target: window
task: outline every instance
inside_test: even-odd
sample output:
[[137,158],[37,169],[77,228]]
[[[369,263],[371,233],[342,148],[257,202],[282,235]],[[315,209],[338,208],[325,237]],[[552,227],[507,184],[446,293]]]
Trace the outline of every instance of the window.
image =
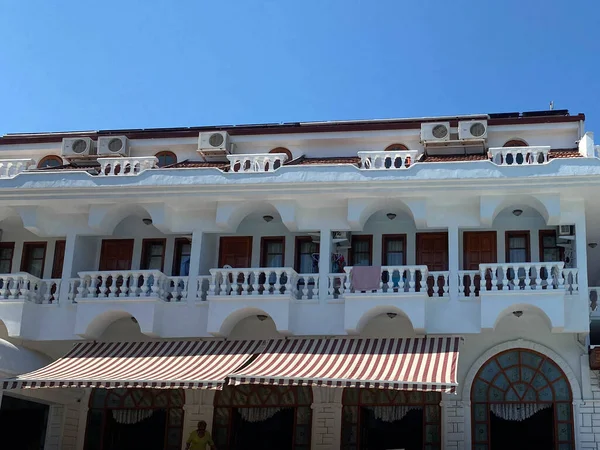
[[406,264],[406,235],[383,235],[382,244],[382,265],[387,266],[398,266]]
[[175,240],[174,259],[172,274],[175,276],[189,276],[191,254],[191,243],[189,239],[185,238],[178,238]]
[[529,145],[524,141],[519,139],[518,139],[514,139],[506,142],[503,146],[504,147],[524,147]]
[[54,279],[62,278],[63,265],[64,261],[66,242],[65,240],[57,240],[55,243],[54,257],[53,260],[52,272],[51,277]]
[[296,238],[296,250],[295,265],[294,267],[297,273],[303,274],[318,273],[318,266],[312,256],[319,253],[319,248],[318,244],[314,243],[311,237],[307,236],[300,236]]
[[287,161],[291,161],[293,158],[291,151],[286,148],[282,147],[278,147],[276,148],[271,150],[269,153],[283,153],[287,155]]
[[372,235],[352,235],[351,254],[351,266],[370,266],[372,263]]
[[36,277],[41,278],[43,277],[44,265],[47,242],[29,242],[23,244],[23,252],[20,271],[26,272]]
[[539,232],[540,262],[557,262],[563,260],[563,248],[557,245],[557,236],[555,230],[540,230]]
[[263,237],[261,244],[261,267],[273,268],[282,267],[284,266],[285,237]]
[[43,157],[39,162],[37,166],[38,169],[51,168],[61,166],[64,164],[62,158],[56,155],[50,155]]
[[158,159],[158,167],[162,167],[169,166],[173,164],[177,163],[177,159],[176,154],[170,151],[161,151],[155,155]]
[[408,150],[408,147],[403,144],[395,143],[396,144],[392,144],[385,148],[385,151],[401,151]]
[[506,263],[517,263],[530,262],[530,246],[529,231],[506,231]]
[[5,274],[10,274],[12,271],[12,263],[14,251],[14,242],[4,242],[0,244],[0,273]]
[[142,251],[140,268],[143,270],[156,270],[163,271],[164,267],[164,260],[166,241],[165,239],[144,239],[142,242]]

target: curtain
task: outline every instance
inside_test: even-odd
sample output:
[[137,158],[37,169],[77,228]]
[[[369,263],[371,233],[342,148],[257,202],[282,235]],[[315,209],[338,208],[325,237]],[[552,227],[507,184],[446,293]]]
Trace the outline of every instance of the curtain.
[[133,424],[138,423],[152,416],[154,411],[150,409],[122,409],[118,410],[113,410],[112,415],[116,422],[122,424]]
[[368,410],[372,411],[375,417],[376,418],[385,422],[391,422],[398,421],[402,419],[412,410],[420,410],[423,408],[420,406],[408,405],[400,405],[396,406],[379,406],[367,407]]
[[529,418],[541,410],[551,407],[551,403],[531,404],[530,403],[524,404],[515,403],[513,404],[494,404],[490,405],[490,409],[496,416],[505,420],[514,421],[523,421]]
[[255,408],[239,408],[237,410],[243,419],[249,422],[261,422],[266,420],[272,417],[284,408],[276,407],[259,407]]

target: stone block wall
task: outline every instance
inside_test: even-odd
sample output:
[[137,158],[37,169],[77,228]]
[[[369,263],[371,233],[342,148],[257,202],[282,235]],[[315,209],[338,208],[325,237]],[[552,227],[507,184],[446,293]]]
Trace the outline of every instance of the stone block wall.
[[339,449],[341,444],[342,408],[342,389],[313,386],[312,423],[311,448],[314,450],[322,450]]

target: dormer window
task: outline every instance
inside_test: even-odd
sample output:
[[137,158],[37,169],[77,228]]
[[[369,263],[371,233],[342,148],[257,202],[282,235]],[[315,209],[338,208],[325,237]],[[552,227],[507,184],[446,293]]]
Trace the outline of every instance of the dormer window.
[[39,162],[37,166],[38,170],[39,169],[51,168],[61,166],[64,164],[62,158],[56,155],[50,155],[43,157]]
[[157,163],[159,168],[172,165],[176,163],[177,163],[177,157],[174,152],[168,151],[161,151],[155,155],[158,159],[158,163]]

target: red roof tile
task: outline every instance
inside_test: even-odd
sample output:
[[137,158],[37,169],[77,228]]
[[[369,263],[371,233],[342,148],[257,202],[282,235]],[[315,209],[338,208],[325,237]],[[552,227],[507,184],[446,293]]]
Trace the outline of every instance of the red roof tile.
[[346,164],[350,164],[358,166],[360,162],[360,157],[337,157],[315,158],[305,158],[303,157],[286,164],[284,165],[329,165]]
[[418,162],[465,162],[474,161],[489,160],[488,156],[484,154],[478,154],[476,155],[436,155],[438,156],[424,155]]
[[578,149],[554,149],[549,152],[549,159],[560,158],[576,158],[581,157],[583,156],[579,153]]

